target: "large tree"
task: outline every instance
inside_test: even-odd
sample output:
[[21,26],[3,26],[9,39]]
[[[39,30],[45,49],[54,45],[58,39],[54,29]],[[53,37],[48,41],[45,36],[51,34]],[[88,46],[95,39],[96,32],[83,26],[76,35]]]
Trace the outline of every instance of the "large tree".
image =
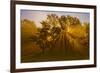
[[[47,49],[49,48],[52,52],[52,50],[56,50],[59,51],[60,54],[61,52],[64,53],[65,51],[65,54],[67,50],[68,52],[68,49],[75,48],[75,43],[77,42],[78,44],[78,41],[74,38],[72,37],[75,37],[73,34],[70,34],[69,36],[68,29],[69,27],[74,26],[74,28],[76,28],[77,25],[78,28],[77,29],[80,30],[82,30],[83,32],[82,28],[83,30],[83,27],[80,21],[77,17],[74,17],[69,15],[65,16],[66,15],[58,16],[55,14],[51,14],[47,15],[47,16],[46,20],[44,20],[40,22],[42,26],[41,28],[38,28],[38,33],[35,33],[37,34],[33,36],[33,39],[35,39],[34,42],[36,42],[37,45],[39,45],[43,52],[41,53],[44,53],[46,49]],[[84,28],[86,28],[85,32],[86,30],[87,32],[88,26],[90,24],[85,24]],[[78,31],[75,29],[75,30],[73,31]],[[74,46],[73,48],[73,44],[74,42]],[[76,35],[77,35],[79,34],[74,34]],[[78,39],[78,37],[76,37],[76,38]],[[89,33],[88,31],[87,33]],[[78,45],[80,45],[79,43]]]

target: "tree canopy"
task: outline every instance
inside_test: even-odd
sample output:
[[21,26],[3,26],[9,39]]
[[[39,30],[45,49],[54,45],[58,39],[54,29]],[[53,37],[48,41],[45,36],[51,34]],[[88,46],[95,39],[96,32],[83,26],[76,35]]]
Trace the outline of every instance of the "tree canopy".
[[[40,46],[44,53],[45,49],[49,48],[50,49],[54,49],[56,45],[57,46],[59,45],[60,47],[58,48],[66,49],[69,48],[67,47],[72,48],[72,41],[74,42],[74,41],[78,43],[76,39],[77,37],[77,39],[81,39],[78,37],[77,36],[81,36],[77,34],[80,33],[80,34],[83,33],[83,34],[85,33],[89,33],[88,31],[89,27],[89,23],[84,23],[84,28],[82,25],[81,21],[76,17],[68,15],[67,16],[63,15],[62,16],[58,16],[55,14],[49,14],[46,19],[40,22],[42,26],[41,28],[38,28],[38,33],[35,34],[37,35],[34,35],[32,39],[35,39],[34,42],[38,43],[36,44]],[[70,29],[72,25],[75,29],[72,29],[70,32],[72,33],[67,33],[69,27]],[[78,35],[75,37],[73,34]],[[85,29],[83,32],[83,28]],[[81,43],[77,44],[79,45]],[[73,38],[74,36],[75,38]],[[88,41],[87,39],[86,41]],[[69,45],[70,43],[71,45]],[[77,46],[79,47],[81,46],[79,46]],[[74,32],[75,31],[77,32]],[[85,31],[87,32],[84,32]],[[83,38],[83,35],[82,36]]]

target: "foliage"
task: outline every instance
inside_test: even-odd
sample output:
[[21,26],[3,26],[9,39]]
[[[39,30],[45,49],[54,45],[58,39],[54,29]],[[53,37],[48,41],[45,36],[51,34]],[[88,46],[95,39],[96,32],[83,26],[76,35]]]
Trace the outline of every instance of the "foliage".
[[[80,48],[84,48],[84,45],[79,42],[81,37],[81,40],[85,40],[81,42],[83,43],[86,42],[87,42],[86,44],[88,44],[88,38],[86,37],[88,37],[89,29],[89,23],[84,23],[82,27],[82,24],[78,18],[77,17],[69,16],[71,15],[65,16],[66,15],[58,16],[55,14],[49,14],[51,15],[47,15],[47,19],[40,22],[42,26],[41,28],[38,28],[38,32],[30,38],[34,41],[32,42],[34,42],[38,45],[39,45],[42,50],[42,53],[45,53],[45,50],[48,49],[52,50],[56,48],[57,48],[58,51],[59,49],[61,54],[61,49],[63,49],[63,51],[68,51],[68,49],[74,48],[72,49],[79,48],[80,49],[76,49],[78,51],[82,53],[83,52],[79,50],[81,49]],[[86,49],[87,48],[88,48],[89,45],[87,45]],[[84,39],[84,35],[86,35],[85,37]]]

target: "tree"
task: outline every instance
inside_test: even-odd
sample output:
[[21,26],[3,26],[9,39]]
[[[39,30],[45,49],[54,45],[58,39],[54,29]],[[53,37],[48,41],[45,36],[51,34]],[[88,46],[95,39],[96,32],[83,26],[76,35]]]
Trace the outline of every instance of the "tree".
[[52,15],[47,15],[47,17],[46,22],[52,26],[56,26],[59,25],[59,19],[58,21],[59,17],[55,14],[50,14]]
[[[40,22],[42,25],[42,27],[40,28],[38,28],[38,33],[32,37],[34,39],[34,43],[35,41],[37,45],[39,45],[42,50],[42,53],[46,52],[45,51],[45,49],[49,48],[51,50],[57,48],[57,51],[59,48],[59,52],[60,54],[62,49],[63,51],[62,53],[67,51],[68,47],[69,48],[71,49],[72,45],[72,42],[70,42],[71,38],[70,40],[71,37],[74,41],[74,38],[67,33],[68,30],[67,30],[70,26],[74,26],[75,29],[77,25],[81,26],[83,28],[81,25],[81,24],[80,20],[76,17],[71,16],[69,15],[67,16],[63,15],[58,17],[56,14],[50,14],[49,16],[48,14],[46,20],[44,20]],[[88,30],[88,26],[85,22],[84,27],[86,31]],[[75,31],[77,31],[76,28]],[[77,29],[79,28],[78,26]],[[88,31],[87,33],[89,33]],[[76,35],[78,35],[77,33]],[[77,42],[76,40],[75,42]],[[78,40],[78,37],[77,38]]]
[[76,17],[71,17],[73,16],[68,15],[66,19],[67,25],[81,25],[81,24],[80,20]]
[[86,33],[89,33],[89,23],[85,22],[83,24],[84,30],[85,28]]
[[67,27],[67,17],[63,15],[59,18],[60,25],[63,30]]

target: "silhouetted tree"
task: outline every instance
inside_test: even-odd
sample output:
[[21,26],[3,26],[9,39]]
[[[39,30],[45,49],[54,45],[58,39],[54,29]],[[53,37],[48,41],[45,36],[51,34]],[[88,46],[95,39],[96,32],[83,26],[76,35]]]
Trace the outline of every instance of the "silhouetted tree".
[[[43,22],[39,22],[43,25],[42,26],[41,28],[38,28],[38,33],[32,37],[33,41],[38,45],[39,45],[42,50],[42,53],[46,52],[45,51],[45,49],[49,48],[50,50],[55,49],[55,47],[59,48],[60,49],[60,53],[62,48],[66,53],[67,49],[67,48],[71,48],[71,45],[69,36],[72,38],[70,35],[67,34],[67,28],[71,26],[73,26],[80,25],[81,27],[81,23],[80,21],[77,17],[73,17],[69,15],[67,16],[63,15],[59,17],[55,14],[49,14],[51,15],[47,15],[47,19],[42,21]],[[89,30],[87,23],[85,23],[84,25],[84,29],[85,27],[88,34],[89,33],[88,28]]]

